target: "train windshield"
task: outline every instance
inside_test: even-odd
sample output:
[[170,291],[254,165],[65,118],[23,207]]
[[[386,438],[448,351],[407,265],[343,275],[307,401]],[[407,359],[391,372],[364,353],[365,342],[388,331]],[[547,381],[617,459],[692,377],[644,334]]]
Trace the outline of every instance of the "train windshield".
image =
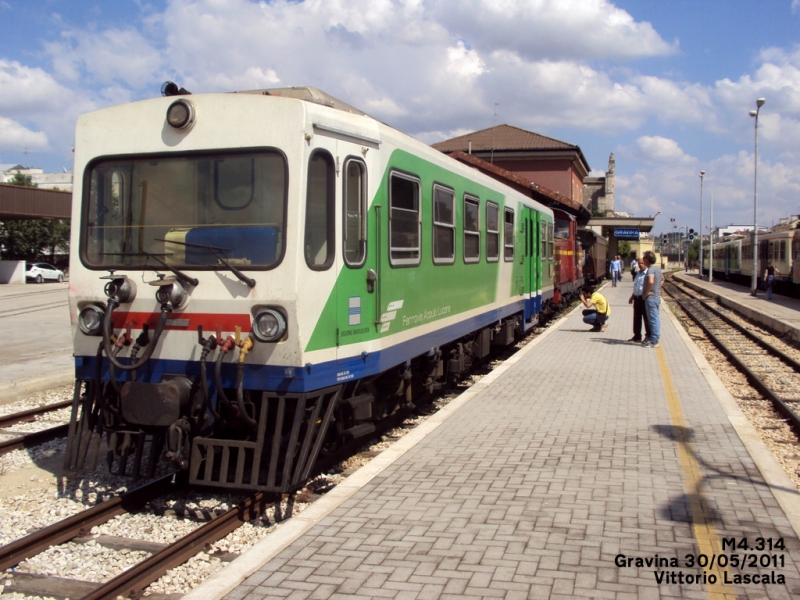
[[288,181],[286,161],[283,155],[275,151],[261,150],[238,153],[143,157],[101,160],[92,164],[84,194],[83,224],[81,234],[81,254],[86,266],[100,268],[161,268],[160,261],[171,266],[204,269],[223,268],[224,261],[241,269],[253,268],[262,269],[278,265],[284,253],[287,188]]

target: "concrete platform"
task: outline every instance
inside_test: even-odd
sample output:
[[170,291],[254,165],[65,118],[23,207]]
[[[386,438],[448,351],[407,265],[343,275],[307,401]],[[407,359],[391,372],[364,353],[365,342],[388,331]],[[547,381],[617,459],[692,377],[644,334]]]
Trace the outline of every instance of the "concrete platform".
[[608,331],[589,334],[578,309],[518,353],[512,359],[258,545],[188,595],[186,599],[339,598],[738,598],[800,598],[800,496],[679,324],[662,305],[662,347],[650,350],[624,341],[631,336],[630,280],[617,287],[603,289],[613,308]]
[[800,343],[800,300],[774,294],[771,300],[767,300],[763,290],[759,290],[756,297],[750,295],[750,290],[746,287],[716,280],[709,283],[706,278],[702,278],[696,273],[675,272],[674,276],[691,288],[702,292],[706,295],[717,300],[724,306],[734,309],[752,320],[761,324],[786,337]]

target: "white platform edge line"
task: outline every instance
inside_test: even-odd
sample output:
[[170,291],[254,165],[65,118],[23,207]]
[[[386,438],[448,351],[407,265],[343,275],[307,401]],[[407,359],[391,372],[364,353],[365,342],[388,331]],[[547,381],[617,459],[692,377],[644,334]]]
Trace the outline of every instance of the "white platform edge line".
[[798,538],[800,538],[800,496],[796,486],[783,469],[742,411],[735,400],[671,310],[665,306],[664,311],[675,327],[705,378],[719,403],[760,472],[766,484],[780,506]]
[[275,530],[221,570],[215,573],[198,586],[183,596],[183,600],[219,600],[240,585],[250,576],[322,520],[440,425],[550,335],[563,325],[572,314],[579,309],[581,305],[558,319],[542,333],[483,378],[413,430],[347,478],[301,513],[280,524]]

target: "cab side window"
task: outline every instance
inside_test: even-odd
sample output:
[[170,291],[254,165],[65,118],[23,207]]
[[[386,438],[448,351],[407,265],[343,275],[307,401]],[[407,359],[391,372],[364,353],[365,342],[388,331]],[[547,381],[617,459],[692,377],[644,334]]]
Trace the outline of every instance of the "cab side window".
[[305,260],[312,270],[326,270],[332,265],[334,256],[334,231],[335,173],[333,160],[330,154],[325,151],[317,150],[309,158],[304,247]]
[[350,267],[359,267],[363,265],[366,257],[367,239],[366,219],[367,207],[366,167],[362,161],[354,159],[347,159],[344,166],[344,179],[343,204],[344,215],[343,234],[343,250],[345,263]]

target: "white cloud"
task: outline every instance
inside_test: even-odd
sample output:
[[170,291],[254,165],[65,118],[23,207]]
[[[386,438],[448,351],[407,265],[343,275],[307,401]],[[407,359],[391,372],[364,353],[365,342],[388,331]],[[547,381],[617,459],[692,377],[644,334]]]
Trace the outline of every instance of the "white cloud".
[[77,82],[85,78],[92,82],[104,84],[115,82],[122,82],[132,87],[140,87],[150,82],[161,69],[162,59],[160,52],[149,43],[140,32],[133,29],[118,29],[114,28],[99,32],[73,31],[63,32],[61,41],[49,43],[45,46],[52,58],[55,71],[59,77],[69,81]]
[[7,115],[28,115],[57,111],[64,101],[72,98],[72,93],[62,86],[50,75],[41,69],[24,66],[18,62],[0,59],[0,114]]
[[0,150],[9,151],[25,152],[32,151],[44,151],[49,149],[48,139],[46,133],[32,131],[18,123],[7,118],[0,116]]
[[606,58],[632,58],[671,54],[677,50],[677,43],[666,43],[648,23],[635,21],[630,14],[604,0],[433,0],[426,3],[431,15],[453,35],[462,38],[470,45],[482,51],[511,50],[530,60],[538,60],[545,56],[554,59],[596,60]]

